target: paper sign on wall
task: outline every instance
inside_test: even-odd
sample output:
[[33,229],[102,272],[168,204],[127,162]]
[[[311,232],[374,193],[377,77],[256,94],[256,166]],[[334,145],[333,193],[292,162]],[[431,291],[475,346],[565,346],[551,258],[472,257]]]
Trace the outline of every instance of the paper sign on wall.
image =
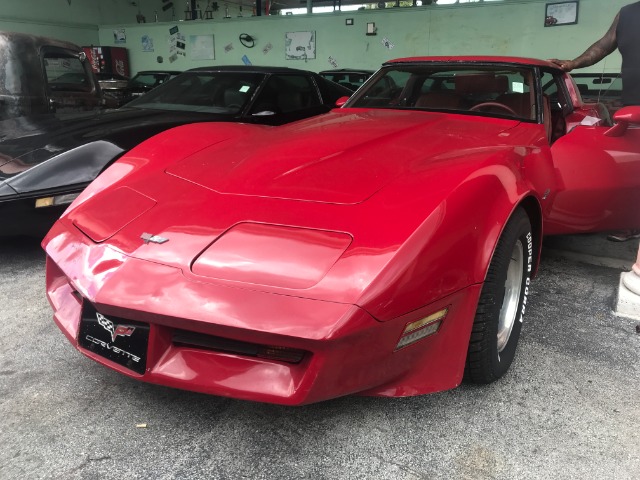
[[285,59],[300,60],[316,59],[316,40],[315,31],[308,31],[306,32],[287,32],[285,35]]
[[388,49],[393,49],[395,45],[387,38],[385,36],[382,40],[382,44]]
[[214,39],[214,35],[190,35],[190,52],[192,60],[215,60]]
[[124,28],[122,29],[114,29],[113,31],[114,39],[114,43],[117,44],[122,44],[126,43],[126,32]]
[[153,52],[154,48],[153,39],[147,35],[143,35],[141,38],[142,51],[145,52]]

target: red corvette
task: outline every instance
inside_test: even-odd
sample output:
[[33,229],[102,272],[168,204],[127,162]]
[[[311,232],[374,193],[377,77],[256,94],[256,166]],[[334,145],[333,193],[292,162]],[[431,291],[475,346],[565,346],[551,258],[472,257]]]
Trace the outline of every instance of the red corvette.
[[340,108],[321,116],[278,127],[238,124],[194,124],[163,132],[130,151],[92,183],[58,221],[42,243],[47,253],[47,293],[58,325],[77,349],[92,359],[133,378],[167,386],[244,399],[285,404],[303,404],[354,393],[383,396],[417,395],[453,388],[465,377],[486,384],[504,375],[514,358],[543,235],[640,227],[640,111],[640,106],[618,110],[614,125],[600,105],[584,106],[572,78],[545,61],[502,57],[402,58],[386,64]]

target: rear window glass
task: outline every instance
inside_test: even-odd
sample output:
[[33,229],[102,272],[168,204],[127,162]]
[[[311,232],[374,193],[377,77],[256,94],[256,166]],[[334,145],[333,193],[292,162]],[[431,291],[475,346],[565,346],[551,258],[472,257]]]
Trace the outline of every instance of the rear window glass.
[[622,92],[622,80],[619,75],[585,74],[571,74],[582,96],[583,100],[590,101],[597,101],[605,99],[620,99]]
[[92,87],[91,80],[80,59],[74,56],[68,56],[52,54],[47,54],[44,59],[44,67],[48,84],[50,89],[56,91],[90,91]]

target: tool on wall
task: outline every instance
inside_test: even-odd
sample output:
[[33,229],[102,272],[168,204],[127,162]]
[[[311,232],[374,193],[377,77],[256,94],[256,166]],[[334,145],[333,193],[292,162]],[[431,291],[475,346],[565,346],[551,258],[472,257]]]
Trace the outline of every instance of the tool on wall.
[[239,35],[239,40],[241,44],[247,48],[253,48],[255,45],[255,38],[248,34],[244,33],[243,33]]

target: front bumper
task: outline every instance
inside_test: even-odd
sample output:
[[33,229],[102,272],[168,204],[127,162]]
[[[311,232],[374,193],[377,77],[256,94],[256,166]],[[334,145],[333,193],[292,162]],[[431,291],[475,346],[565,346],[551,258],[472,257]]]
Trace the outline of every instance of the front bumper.
[[[47,295],[54,311],[54,320],[73,345],[86,356],[127,376],[152,383],[193,391],[248,400],[291,405],[301,405],[359,392],[372,395],[399,396],[427,393],[455,387],[461,382],[471,322],[480,286],[471,287],[395,320],[380,322],[358,306],[225,286],[188,279],[179,269],[126,256],[107,246],[93,244],[80,233],[67,231],[58,223],[45,239],[47,254]],[[102,315],[150,325],[144,373],[138,373],[80,345],[80,323],[83,305],[89,302]],[[185,331],[197,336],[223,338],[232,341],[302,350],[306,353],[298,364],[190,345],[175,340]],[[396,346],[407,322],[444,307],[450,311],[437,334],[396,351]]]

